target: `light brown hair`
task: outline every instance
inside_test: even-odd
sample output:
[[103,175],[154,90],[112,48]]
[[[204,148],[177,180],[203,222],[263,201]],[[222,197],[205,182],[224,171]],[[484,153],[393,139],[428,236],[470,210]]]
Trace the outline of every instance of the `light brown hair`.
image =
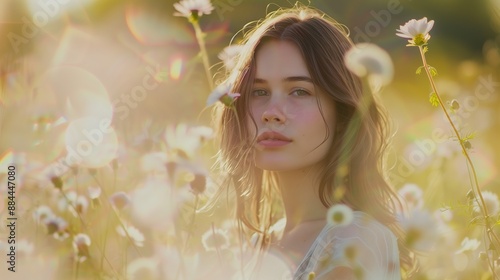
[[236,218],[251,232],[258,232],[260,236],[259,246],[265,247],[269,228],[276,219],[273,208],[280,196],[272,172],[262,170],[256,167],[252,159],[252,146],[257,135],[249,135],[247,124],[251,117],[248,113],[248,97],[252,91],[256,71],[255,54],[267,40],[282,40],[293,43],[301,52],[315,86],[328,95],[334,101],[335,117],[334,131],[327,131],[327,136],[333,137],[333,143],[321,166],[319,196],[323,205],[327,208],[336,203],[345,203],[353,209],[367,213],[392,230],[398,239],[401,264],[406,271],[410,271],[414,264],[412,253],[404,244],[404,238],[395,218],[396,210],[402,208],[397,195],[384,178],[383,156],[388,142],[387,132],[388,122],[386,115],[371,93],[363,89],[362,80],[347,69],[344,63],[344,55],[353,45],[344,27],[320,12],[311,8],[296,5],[294,8],[281,10],[271,13],[246,34],[243,41],[244,49],[239,55],[236,66],[227,76],[225,82],[232,84],[231,92],[241,93],[241,97],[234,103],[236,111],[219,103],[215,110],[215,119],[220,146],[217,169],[226,176],[216,197],[230,191],[235,200]]

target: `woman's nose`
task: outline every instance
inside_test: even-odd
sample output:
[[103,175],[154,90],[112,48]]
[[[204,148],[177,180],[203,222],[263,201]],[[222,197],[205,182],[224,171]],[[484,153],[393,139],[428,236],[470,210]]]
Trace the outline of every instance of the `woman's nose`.
[[262,121],[265,123],[283,123],[286,121],[286,117],[284,113],[284,111],[282,107],[280,107],[281,105],[275,103],[270,106],[263,112],[262,117]]

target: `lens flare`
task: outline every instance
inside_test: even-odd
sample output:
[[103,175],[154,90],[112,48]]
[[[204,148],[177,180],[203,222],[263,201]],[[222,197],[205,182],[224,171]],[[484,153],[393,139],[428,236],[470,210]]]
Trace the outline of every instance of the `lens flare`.
[[61,17],[64,13],[71,12],[79,11],[84,12],[84,7],[92,4],[96,0],[67,0],[63,1],[59,0],[57,1],[35,0],[27,0],[27,6],[31,14],[32,14],[31,21],[33,24],[40,28],[46,25],[51,20]]
[[128,7],[125,12],[126,23],[131,33],[138,42],[147,45],[160,45],[172,42],[183,44],[190,44],[195,42],[194,33],[189,27],[189,25],[180,25],[173,21],[169,21],[169,19],[163,16],[159,16],[149,11],[134,7]]
[[8,166],[12,164],[13,162],[13,154],[12,150],[8,150],[2,155],[0,155],[0,165],[1,171],[7,170]]
[[103,118],[89,117],[74,120],[70,123],[66,131],[65,140],[67,150],[66,163],[69,166],[75,165],[90,168],[98,168],[106,165],[116,158],[118,149],[118,142],[116,132],[110,124],[111,118],[107,119]]
[[113,115],[113,107],[109,98],[108,92],[100,80],[94,75],[88,71],[78,67],[70,66],[54,67],[47,72],[46,76],[42,78],[39,86],[40,90],[54,93],[60,102],[65,108],[65,115],[69,120],[73,120],[90,116],[111,119]]
[[183,62],[182,58],[177,58],[173,60],[170,66],[170,76],[172,80],[177,80],[180,78],[183,67]]

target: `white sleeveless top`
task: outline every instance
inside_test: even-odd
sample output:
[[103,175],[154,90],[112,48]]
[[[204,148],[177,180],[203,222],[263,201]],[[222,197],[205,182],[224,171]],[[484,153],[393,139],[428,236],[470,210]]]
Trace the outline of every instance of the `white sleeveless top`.
[[[350,267],[361,280],[401,280],[398,246],[396,238],[392,231],[366,213],[359,211],[354,211],[353,221],[347,226],[333,226],[327,223],[314,241],[295,271],[291,271],[289,266],[278,260],[275,254],[264,254],[260,268],[256,275],[248,271],[244,273],[247,277],[234,276],[232,280],[250,279],[255,280],[307,280],[312,271],[315,275],[315,280],[327,280],[326,275],[337,267]],[[283,220],[273,226],[277,230],[285,225]]]
[[322,230],[299,265],[293,276],[294,280],[308,279],[308,276],[311,272],[315,272],[315,280],[319,280],[336,267],[342,266],[351,268],[357,273],[362,275],[361,279],[370,280],[401,280],[398,246],[396,237],[389,229],[364,212],[358,211],[354,211],[354,219],[349,225],[343,226],[334,226],[327,224]]

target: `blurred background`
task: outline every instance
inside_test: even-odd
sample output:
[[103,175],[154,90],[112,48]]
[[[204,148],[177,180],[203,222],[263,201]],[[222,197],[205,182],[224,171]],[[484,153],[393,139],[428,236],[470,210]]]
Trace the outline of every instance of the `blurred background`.
[[[185,17],[173,17],[175,0],[0,0],[0,131],[0,173],[10,161],[22,162],[18,171],[26,184],[19,186],[31,191],[40,171],[67,154],[72,141],[65,134],[71,121],[83,116],[105,117],[112,119],[113,137],[105,140],[109,145],[101,150],[93,151],[95,158],[84,166],[93,169],[116,164],[127,165],[122,178],[118,177],[120,189],[132,191],[141,179],[127,180],[139,171],[141,155],[162,151],[165,128],[181,124],[210,126],[211,115],[205,104],[210,90],[201,61],[194,30]],[[435,21],[427,57],[429,63],[438,70],[437,86],[446,101],[457,100],[461,107],[452,115],[463,135],[475,134],[470,151],[483,189],[499,193],[500,135],[500,0],[439,0],[361,0],[339,1],[313,0],[300,1],[323,11],[347,27],[355,43],[370,42],[378,45],[388,51],[394,62],[395,72],[394,82],[380,93],[380,98],[392,117],[394,128],[393,145],[388,160],[391,182],[399,189],[409,183],[418,185],[424,192],[424,206],[432,210],[447,206],[457,209],[455,230],[462,236],[472,230],[465,226],[466,213],[460,213],[470,187],[467,166],[441,110],[429,104],[430,88],[426,76],[414,74],[421,63],[417,48],[406,47],[406,41],[396,36],[396,29],[411,19],[427,18]],[[216,0],[211,14],[200,17],[200,27],[206,34],[205,38],[212,74],[221,73],[223,66],[218,54],[231,43],[238,43],[242,36],[241,29],[248,23],[265,17],[267,11],[293,6],[294,1],[232,0]],[[217,149],[212,144],[199,151],[199,165],[209,170]],[[27,214],[42,203],[28,194],[26,199],[18,202],[20,214]],[[92,124],[79,124],[72,127],[92,129]],[[4,188],[0,193],[4,202],[6,193]],[[199,228],[194,234],[201,235],[203,230]],[[93,180],[86,178],[80,184]]]

